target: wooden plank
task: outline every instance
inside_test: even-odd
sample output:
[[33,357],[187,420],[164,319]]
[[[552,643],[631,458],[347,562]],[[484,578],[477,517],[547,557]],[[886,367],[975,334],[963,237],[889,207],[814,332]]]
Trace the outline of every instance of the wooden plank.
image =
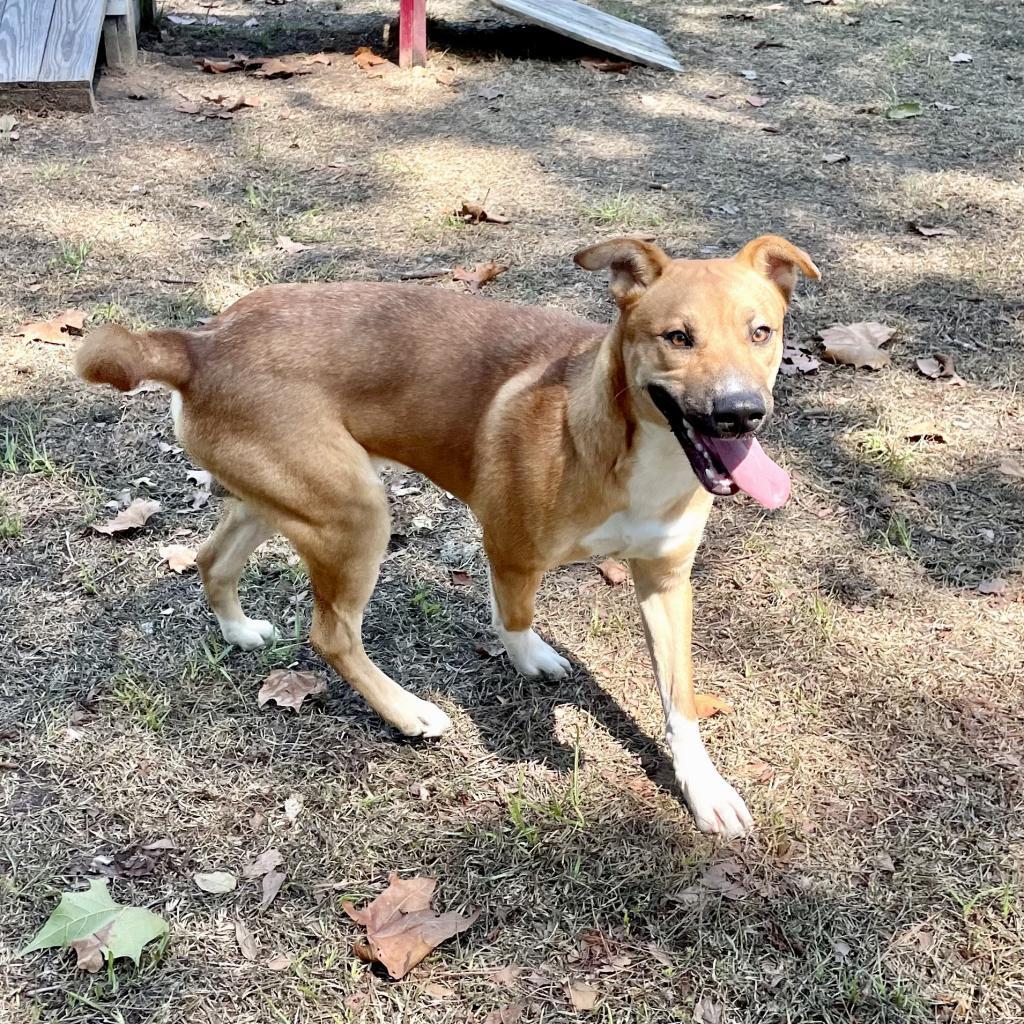
[[37,80],[44,83],[87,83],[91,90],[106,7],[106,0],[56,0],[50,31]]
[[400,7],[399,34],[399,67],[423,66],[426,64],[426,19],[425,0],[401,0]]
[[0,83],[0,111],[9,109],[30,110],[50,110],[57,109],[70,111],[91,112],[95,106],[91,88],[79,83],[73,86],[35,83],[26,84]]
[[571,38],[610,53],[640,63],[676,71],[683,69],[660,36],[650,30],[597,10],[574,0],[491,0],[499,8]]
[[0,25],[0,83],[14,83],[31,82],[37,80],[44,54],[56,0],[6,0]]

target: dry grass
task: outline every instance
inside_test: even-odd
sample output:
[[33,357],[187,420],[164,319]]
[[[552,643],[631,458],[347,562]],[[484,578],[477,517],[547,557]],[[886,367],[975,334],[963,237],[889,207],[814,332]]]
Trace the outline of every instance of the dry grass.
[[[1024,457],[1022,279],[1018,13],[1010,4],[862,2],[804,5],[749,4],[754,21],[728,19],[721,4],[613,6],[667,33],[687,71],[604,77],[579,67],[568,44],[447,2],[431,8],[435,53],[426,75],[367,78],[343,58],[291,82],[243,83],[260,108],[202,124],[173,110],[181,94],[244,88],[238,78],[201,78],[187,55],[344,48],[379,40],[379,18],[369,6],[294,3],[283,8],[224,3],[221,27],[177,29],[130,78],[104,77],[99,115],[22,117],[21,139],[0,149],[4,204],[0,450],[0,1003],[5,1021],[469,1022],[520,998],[528,1021],[574,1020],[564,980],[588,976],[602,995],[592,1019],[619,1024],[717,1018],[727,1022],[1024,1021],[1022,949],[1022,483],[996,471],[1002,456]],[[190,512],[186,457],[159,449],[171,437],[163,396],[86,392],[72,380],[66,352],[14,338],[16,324],[77,304],[98,320],[188,324],[266,280],[394,279],[410,269],[495,258],[512,265],[490,294],[609,317],[602,284],[572,269],[570,252],[606,233],[650,228],[676,254],[731,250],[765,229],[785,233],[815,254],[826,281],[801,293],[789,329],[797,341],[834,322],[879,319],[898,328],[892,368],[876,374],[831,367],[782,385],[770,445],[797,477],[794,502],[776,516],[720,501],[698,569],[697,667],[702,687],[728,696],[738,711],[706,729],[716,760],[747,794],[759,826],[756,837],[722,850],[695,832],[667,785],[658,710],[629,588],[608,589],[587,565],[551,574],[541,598],[540,627],[575,661],[574,677],[557,685],[528,685],[475,648],[487,640],[483,566],[467,513],[429,485],[395,500],[395,542],[366,621],[367,643],[380,665],[454,715],[455,731],[435,746],[400,743],[335,679],[329,699],[296,715],[255,708],[255,687],[272,665],[321,666],[304,639],[310,606],[303,575],[282,544],[268,546],[247,577],[248,604],[292,638],[260,656],[223,650],[193,578],[168,575],[155,550],[180,529],[200,540],[216,511]],[[178,846],[140,877],[117,878],[114,896],[162,911],[173,937],[136,972],[122,961],[113,977],[78,977],[65,955],[15,956],[66,887],[95,865],[166,835]],[[482,922],[395,985],[355,960],[341,899],[373,895],[391,870],[437,874],[444,907],[483,906]],[[240,867],[270,843],[286,854],[290,880],[263,916],[252,884],[225,898],[199,893],[192,871]],[[159,498],[165,509],[139,536],[111,540],[87,529],[124,487]],[[746,898],[686,893],[711,862],[731,861]],[[509,227],[459,225],[448,214],[464,194],[512,215]],[[951,350],[965,387],[919,377],[914,357]],[[242,959],[231,928],[240,916],[259,937],[260,964]],[[924,116],[899,123],[867,110],[920,99]],[[925,239],[906,231],[908,219],[954,225],[958,236]],[[947,443],[905,441],[905,426],[934,419]],[[1009,599],[980,598],[973,587],[996,575],[1010,581]],[[506,963],[527,968],[511,992],[488,976]],[[272,248],[279,233],[316,246],[294,257]],[[281,809],[295,791],[307,807],[293,827]],[[261,963],[286,951],[293,969],[272,974]],[[453,586],[453,564],[471,572],[473,587]],[[744,102],[755,90],[771,98],[759,111]],[[820,162],[842,149],[850,163]]]

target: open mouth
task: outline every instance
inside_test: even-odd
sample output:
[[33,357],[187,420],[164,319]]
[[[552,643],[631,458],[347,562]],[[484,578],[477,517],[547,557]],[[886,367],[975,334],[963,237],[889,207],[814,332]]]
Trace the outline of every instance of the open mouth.
[[728,496],[744,491],[766,508],[776,509],[786,502],[790,492],[790,479],[788,473],[769,458],[753,434],[735,438],[714,437],[700,432],[686,419],[675,400],[666,389],[652,384],[647,387],[652,400],[665,419],[688,459],[696,477],[706,490],[715,495]]

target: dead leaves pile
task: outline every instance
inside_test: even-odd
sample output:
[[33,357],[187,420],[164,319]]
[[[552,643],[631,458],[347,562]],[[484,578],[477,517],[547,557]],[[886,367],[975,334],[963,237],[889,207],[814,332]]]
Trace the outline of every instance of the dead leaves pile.
[[478,918],[480,910],[465,916],[455,912],[437,914],[430,905],[436,886],[436,878],[420,877],[404,880],[395,873],[390,873],[388,887],[366,907],[357,910],[348,900],[343,903],[343,908],[350,918],[366,928],[366,937],[357,941],[354,952],[364,961],[382,963],[392,978],[399,980],[443,942],[469,928]]
[[25,337],[27,341],[37,341],[48,344],[66,346],[69,342],[81,337],[88,314],[81,309],[67,309],[48,320],[26,323],[17,330],[16,334]]
[[202,58],[195,61],[196,66],[203,72],[211,74],[225,74],[238,71],[244,71],[253,77],[265,79],[285,79],[300,75],[311,74],[317,65],[331,65],[332,59],[329,55],[321,53],[311,55],[303,54],[288,55],[280,57],[263,57],[251,58],[241,53],[234,53],[225,58]]

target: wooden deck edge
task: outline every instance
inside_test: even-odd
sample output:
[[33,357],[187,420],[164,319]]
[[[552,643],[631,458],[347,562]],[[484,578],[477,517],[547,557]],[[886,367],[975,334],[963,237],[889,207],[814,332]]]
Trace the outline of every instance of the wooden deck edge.
[[0,110],[20,109],[25,110],[41,110],[56,109],[87,113],[95,111],[95,99],[91,81],[85,82],[51,83],[0,83]]

